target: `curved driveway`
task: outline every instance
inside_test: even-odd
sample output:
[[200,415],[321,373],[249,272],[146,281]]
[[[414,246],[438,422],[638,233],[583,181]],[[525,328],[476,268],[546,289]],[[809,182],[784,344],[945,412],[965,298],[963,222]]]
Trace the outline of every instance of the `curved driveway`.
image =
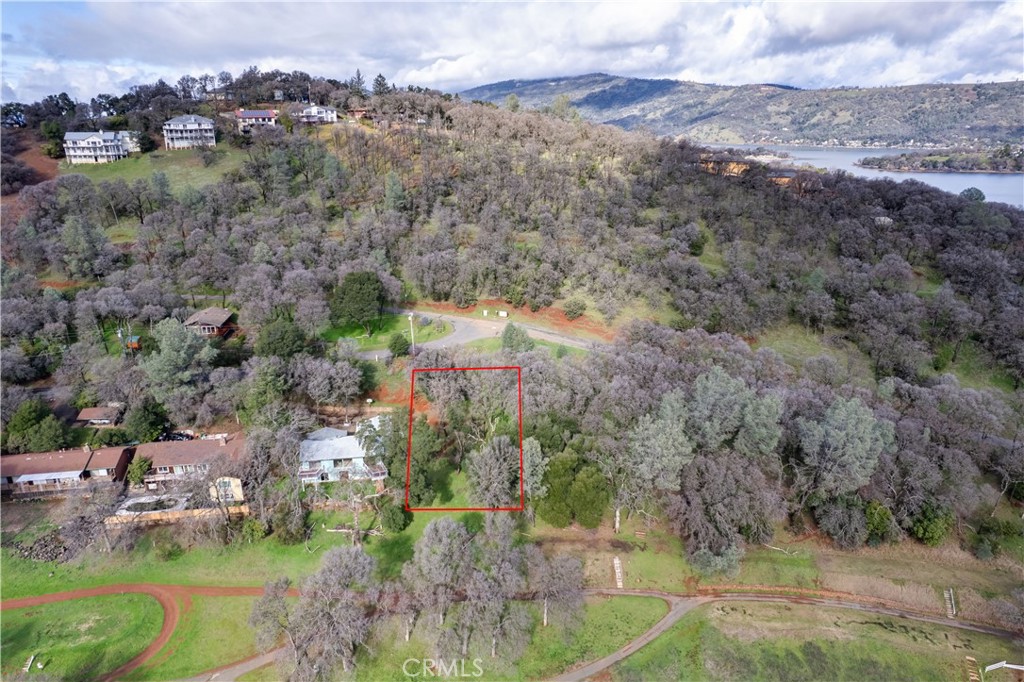
[[[510,320],[498,318],[480,318],[401,309],[387,309],[391,313],[424,315],[432,319],[439,318],[452,325],[452,333],[439,339],[415,344],[419,348],[442,348],[466,344],[478,340],[499,337]],[[529,331],[531,338],[586,350],[591,350],[607,344],[601,342],[587,340],[552,331],[517,321],[516,325]],[[363,351],[357,354],[362,358],[370,360],[387,358],[391,353],[386,349],[373,351]]]

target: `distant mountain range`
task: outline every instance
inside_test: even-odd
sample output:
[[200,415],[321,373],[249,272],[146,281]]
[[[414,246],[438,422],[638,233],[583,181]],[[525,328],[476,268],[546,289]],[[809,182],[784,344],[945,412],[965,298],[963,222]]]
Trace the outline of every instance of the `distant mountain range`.
[[661,79],[627,78],[598,73],[536,80],[512,80],[476,87],[461,93],[461,97],[503,105],[509,94],[515,94],[524,108],[549,107],[558,95],[565,95],[584,118],[629,129],[645,128],[658,135],[682,135],[701,142],[734,144],[753,143],[904,146],[1020,143],[1024,136],[1024,82],[977,84],[943,84],[874,88],[849,88],[806,90],[775,84],[725,86]]

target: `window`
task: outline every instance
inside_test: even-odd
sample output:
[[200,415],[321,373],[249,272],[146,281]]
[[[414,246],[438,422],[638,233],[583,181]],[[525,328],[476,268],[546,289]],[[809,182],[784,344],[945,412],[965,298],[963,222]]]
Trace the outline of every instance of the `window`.
[[157,469],[157,473],[160,474],[165,474],[170,473],[170,468],[166,466],[158,466]]

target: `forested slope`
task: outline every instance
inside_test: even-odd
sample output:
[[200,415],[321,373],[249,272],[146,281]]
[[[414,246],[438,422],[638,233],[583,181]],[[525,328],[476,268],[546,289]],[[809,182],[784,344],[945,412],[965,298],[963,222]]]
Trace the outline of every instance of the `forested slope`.
[[[866,181],[841,174],[807,175],[783,188],[760,166],[734,178],[707,172],[706,149],[547,114],[508,111],[420,93],[390,93],[371,102],[392,124],[287,132],[278,127],[239,141],[248,156],[240,169],[205,187],[170,188],[166,178],[96,184],[74,173],[21,190],[22,220],[4,228],[3,318],[5,418],[28,398],[27,382],[48,375],[82,402],[121,400],[132,410],[163,409],[179,426],[237,417],[250,431],[250,456],[241,475],[270,527],[289,527],[290,498],[274,477],[295,478],[288,449],[310,425],[313,405],[351,400],[368,387],[352,349],[326,345],[317,336],[336,317],[353,273],[374,273],[382,301],[438,300],[464,307],[485,296],[536,309],[577,301],[611,325],[643,305],[674,321],[674,329],[643,321],[625,325],[610,351],[558,361],[541,351],[507,350],[523,368],[525,428],[553,474],[530,502],[553,523],[568,522],[577,512],[560,504],[574,485],[625,510],[664,512],[698,565],[710,571],[733,563],[746,542],[765,542],[780,517],[812,518],[844,548],[910,536],[932,543],[978,512],[979,488],[987,480],[1009,495],[1023,497],[1020,395],[964,388],[943,372],[966,344],[993,360],[1019,389],[1024,372],[1024,213],[1011,207],[954,196],[916,182]],[[861,348],[873,370],[864,384],[829,357],[810,358],[798,372],[770,350],[752,351],[743,338],[782,325],[802,325],[808,333],[837,335]],[[177,323],[208,296],[222,296],[239,309],[239,322],[258,344],[200,348]],[[110,355],[100,333],[113,324],[153,326],[152,340],[139,356]],[[448,396],[456,412],[441,412],[440,430],[457,429],[460,405],[474,403],[470,388],[437,386],[430,397]],[[419,354],[418,366],[456,366],[467,361],[457,352]],[[388,459],[405,457],[399,417]],[[273,343],[264,330],[283,326],[295,343]],[[67,279],[64,290],[40,286],[41,279]],[[127,230],[131,238],[115,246],[106,235]],[[404,468],[392,466],[397,490]]]
[[1019,142],[1023,132],[1019,103],[1024,93],[1024,84],[1013,82],[981,84],[938,84],[875,88],[843,88],[807,90],[771,84],[728,86],[676,81],[618,77],[605,74],[523,81],[507,81],[475,87],[462,93],[464,97],[502,105],[509,95],[515,95],[525,108],[551,107],[557,98],[563,97],[587,119],[633,129],[644,128],[659,135],[681,135],[704,142],[881,145],[897,146],[916,144],[947,145],[977,143],[994,145]]

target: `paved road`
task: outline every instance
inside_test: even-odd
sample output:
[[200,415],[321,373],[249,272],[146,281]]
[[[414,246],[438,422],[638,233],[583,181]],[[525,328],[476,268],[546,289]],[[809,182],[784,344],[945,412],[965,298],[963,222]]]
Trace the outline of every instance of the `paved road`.
[[[424,315],[432,319],[439,318],[451,324],[453,328],[452,333],[440,339],[416,344],[417,348],[441,348],[462,345],[478,340],[499,337],[510,320],[498,318],[487,319],[446,314],[427,313],[402,309],[388,309],[391,313]],[[532,325],[516,322],[517,326],[525,328],[532,338],[587,350],[602,347],[606,344],[559,333],[537,327]],[[371,360],[384,360],[390,356],[390,352],[385,349],[376,351],[363,351],[358,354],[361,358]]]

